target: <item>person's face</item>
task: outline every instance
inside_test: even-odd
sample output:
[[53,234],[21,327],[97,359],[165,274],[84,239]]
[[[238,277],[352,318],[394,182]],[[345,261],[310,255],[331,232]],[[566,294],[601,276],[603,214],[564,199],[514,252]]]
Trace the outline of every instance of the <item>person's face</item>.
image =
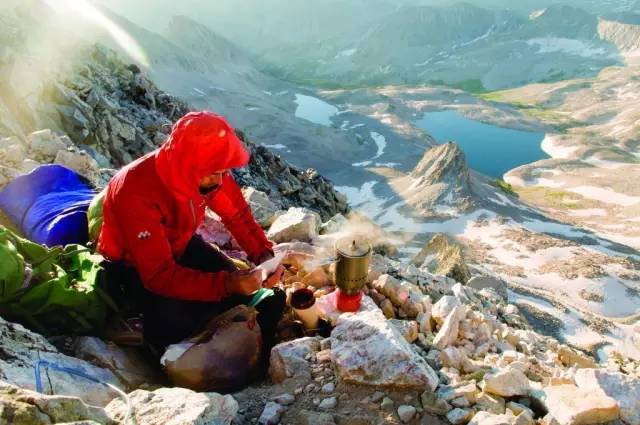
[[224,177],[228,172],[228,170],[224,170],[215,172],[201,179],[199,186],[200,193],[204,195],[208,194],[218,189],[221,184]]

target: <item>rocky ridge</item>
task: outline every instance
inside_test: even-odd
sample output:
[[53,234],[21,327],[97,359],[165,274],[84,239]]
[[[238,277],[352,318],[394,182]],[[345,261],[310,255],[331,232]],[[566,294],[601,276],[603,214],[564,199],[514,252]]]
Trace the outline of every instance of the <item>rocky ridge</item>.
[[[31,170],[41,163],[54,162],[69,166],[94,181],[97,186],[105,184],[113,173],[112,168],[119,167],[156,148],[166,140],[173,123],[191,109],[184,102],[160,90],[134,65],[128,65],[121,61],[115,53],[98,45],[87,51],[82,65],[71,69],[62,79],[52,81],[45,85],[32,112],[40,123],[50,123],[50,129],[33,131],[33,125],[22,125],[19,132],[7,130],[18,127],[18,120],[5,115],[0,120],[6,120],[4,138],[0,142],[0,158],[3,162],[0,175],[0,185],[6,184],[11,178]],[[251,141],[240,130],[239,134],[253,157],[248,168],[234,171],[240,184],[253,187],[268,194],[272,202],[284,210],[293,205],[299,205],[315,210],[326,219],[339,212],[347,212],[346,199],[334,190],[330,182],[313,170],[301,170],[288,164],[277,155]]]

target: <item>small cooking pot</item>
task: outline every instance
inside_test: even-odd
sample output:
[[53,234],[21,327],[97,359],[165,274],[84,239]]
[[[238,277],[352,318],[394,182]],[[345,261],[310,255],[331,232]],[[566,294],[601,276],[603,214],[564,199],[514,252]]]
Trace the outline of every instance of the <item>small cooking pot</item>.
[[335,246],[336,252],[335,269],[334,276],[336,285],[347,295],[356,295],[365,287],[368,274],[371,255],[371,246],[368,242],[351,238],[346,238],[338,241]]

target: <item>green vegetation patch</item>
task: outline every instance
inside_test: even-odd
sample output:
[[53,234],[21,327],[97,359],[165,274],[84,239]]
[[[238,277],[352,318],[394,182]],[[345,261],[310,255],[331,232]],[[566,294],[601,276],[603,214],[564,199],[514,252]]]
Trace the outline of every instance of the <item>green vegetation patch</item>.
[[514,197],[518,197],[518,195],[513,189],[512,185],[501,179],[495,179],[492,184],[502,190],[506,194]]

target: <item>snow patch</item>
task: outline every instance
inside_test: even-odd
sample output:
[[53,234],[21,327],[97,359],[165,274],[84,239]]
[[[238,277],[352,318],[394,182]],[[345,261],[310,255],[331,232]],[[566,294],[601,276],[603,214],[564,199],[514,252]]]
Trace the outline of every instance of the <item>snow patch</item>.
[[347,49],[339,52],[335,55],[334,59],[338,59],[344,57],[349,57],[356,53],[358,49],[354,48],[352,49]]
[[640,203],[640,197],[636,197],[623,194],[614,191],[610,189],[600,187],[588,186],[580,186],[567,189],[569,191],[579,194],[584,197],[606,203],[624,206],[631,206]]

